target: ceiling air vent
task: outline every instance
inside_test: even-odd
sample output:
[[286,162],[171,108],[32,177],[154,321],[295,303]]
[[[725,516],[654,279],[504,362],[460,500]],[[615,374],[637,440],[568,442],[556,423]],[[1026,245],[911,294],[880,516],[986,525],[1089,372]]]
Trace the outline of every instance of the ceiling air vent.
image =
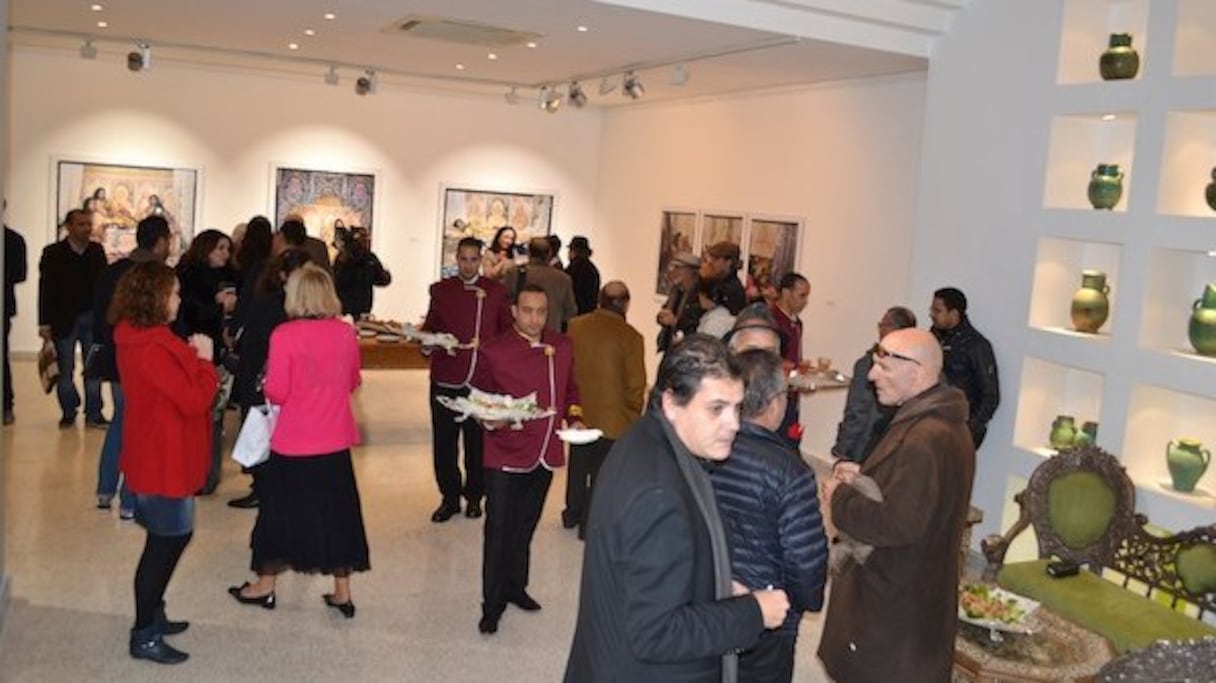
[[485,24],[445,18],[413,15],[394,23],[388,30],[392,32],[407,36],[454,43],[490,47],[506,47],[523,44],[540,38],[540,34],[509,29]]

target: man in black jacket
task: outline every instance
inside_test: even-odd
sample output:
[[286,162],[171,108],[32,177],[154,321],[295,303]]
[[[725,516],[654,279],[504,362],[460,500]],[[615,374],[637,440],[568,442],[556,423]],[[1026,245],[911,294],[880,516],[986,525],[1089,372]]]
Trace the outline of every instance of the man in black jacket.
[[4,246],[5,261],[4,280],[4,311],[3,364],[3,425],[9,425],[14,423],[14,396],[12,390],[9,341],[13,318],[17,311],[15,292],[15,285],[27,279],[27,253],[24,237],[4,224],[5,241]]
[[125,401],[117,368],[112,326],[107,319],[107,312],[121,277],[137,263],[152,261],[165,262],[169,255],[171,234],[167,220],[161,216],[151,215],[139,221],[136,234],[137,248],[124,258],[108,266],[103,272],[97,284],[93,304],[94,315],[92,327],[92,335],[95,350],[85,369],[86,378],[110,383],[113,404],[110,424],[105,437],[99,459],[97,492],[97,508],[109,510],[114,494],[120,493],[120,519],[129,520],[134,518],[134,497],[124,484],[119,488],[119,458],[121,451]]
[[592,250],[586,237],[582,236],[574,236],[568,245],[569,263],[565,270],[571,279],[577,308],[577,315],[583,315],[589,313],[597,308],[601,282],[601,277],[598,269],[591,260]]
[[944,356],[944,372],[950,384],[962,390],[969,403],[969,427],[977,451],[985,438],[987,426],[1000,402],[998,371],[992,346],[986,338],[972,326],[967,315],[967,300],[962,291],[952,287],[936,290],[930,310],[933,333],[941,345]]
[[[66,214],[63,225],[67,233],[63,239],[44,248],[40,259],[39,302],[38,320],[40,337],[55,344],[59,373],[57,393],[62,413],[59,428],[72,428],[81,402],[74,380],[76,346],[80,344],[82,356],[86,357],[92,345],[93,300],[97,281],[107,264],[105,253],[100,245],[90,240],[92,228],[92,212],[74,208]],[[86,378],[84,406],[87,426],[103,429],[109,424],[102,414],[102,402],[99,380]]]
[[753,590],[732,583],[729,548],[706,468],[728,457],[739,424],[737,411],[744,395],[738,367],[720,340],[695,334],[666,352],[658,372],[649,412],[629,429],[611,450],[597,480],[590,510],[576,629],[565,675],[565,683],[701,681],[735,681],[735,650],[754,646],[764,629],[779,627],[790,606],[784,590]]
[[353,227],[344,237],[340,231],[334,242],[340,251],[333,264],[335,287],[345,313],[356,319],[371,313],[374,301],[374,287],[385,287],[391,284],[391,274],[371,250],[370,237],[366,229],[361,227]]

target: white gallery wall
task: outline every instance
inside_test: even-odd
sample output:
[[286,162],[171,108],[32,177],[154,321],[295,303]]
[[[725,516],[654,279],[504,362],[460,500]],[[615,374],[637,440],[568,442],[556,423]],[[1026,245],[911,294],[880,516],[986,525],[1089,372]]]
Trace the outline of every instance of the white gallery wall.
[[[634,293],[630,321],[645,334],[651,377],[657,364],[654,317],[662,303],[653,296],[658,251],[660,215],[668,207],[805,217],[798,270],[811,281],[812,293],[804,319],[803,357],[829,356],[845,373],[874,340],[877,319],[891,305],[908,305],[921,316],[929,301],[907,298],[916,204],[925,85],[924,74],[824,84],[811,88],[684,103],[614,109],[604,114],[596,218],[600,243],[592,243],[603,275],[625,279]],[[821,456],[829,451],[843,407],[844,391],[814,394],[803,400],[804,451]]]
[[272,216],[271,165],[343,171],[372,171],[377,174],[373,247],[394,274],[393,285],[376,293],[376,314],[411,321],[426,313],[428,284],[436,278],[441,184],[555,193],[554,229],[567,240],[577,231],[598,242],[593,216],[599,148],[600,113],[592,109],[547,116],[528,102],[510,107],[501,99],[415,92],[383,85],[375,96],[357,97],[349,78],[336,87],[323,84],[320,71],[313,79],[186,66],[158,60],[147,73],[128,73],[118,55],[104,53],[95,60],[81,60],[77,54],[18,47],[11,52],[12,81],[6,102],[11,114],[9,224],[26,235],[31,259],[31,282],[18,288],[20,314],[13,329],[14,350],[36,350],[36,267],[39,251],[54,237],[53,158],[199,168],[202,172],[198,230],[213,226],[226,232],[258,212]]
[[[5,567],[5,524],[6,490],[2,480],[0,480],[0,627],[3,623],[9,597],[9,582]],[[7,165],[1,161],[7,157],[9,143],[8,108],[3,106],[0,110],[0,188],[4,187],[9,173]],[[9,57],[7,31],[0,31],[0,93],[6,93],[9,79]],[[0,0],[0,19],[6,27],[8,23],[8,0]],[[7,447],[0,451],[0,460],[7,456]],[[0,471],[4,464],[0,461]]]

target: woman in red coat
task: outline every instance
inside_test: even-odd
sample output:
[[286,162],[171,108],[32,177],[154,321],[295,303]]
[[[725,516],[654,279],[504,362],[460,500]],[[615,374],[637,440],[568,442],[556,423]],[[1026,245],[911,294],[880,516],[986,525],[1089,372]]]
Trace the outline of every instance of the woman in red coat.
[[217,373],[211,361],[213,349],[212,340],[204,335],[193,335],[188,343],[175,336],[168,326],[176,317],[181,303],[180,288],[174,271],[157,261],[135,264],[119,281],[108,314],[114,328],[117,365],[127,399],[120,466],[135,497],[136,521],[148,531],[134,580],[136,617],[130,638],[130,656],[170,665],[185,661],[189,656],[165,643],[162,637],[183,632],[189,623],[170,621],[165,617],[163,595],[178,561],[193,534],[194,494],[204,483],[210,461],[211,407],[217,390]]

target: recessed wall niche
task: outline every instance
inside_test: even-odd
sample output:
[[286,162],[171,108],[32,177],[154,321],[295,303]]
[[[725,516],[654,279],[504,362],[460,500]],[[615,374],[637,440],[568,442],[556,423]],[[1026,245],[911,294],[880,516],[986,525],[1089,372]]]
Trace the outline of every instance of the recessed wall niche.
[[1053,117],[1045,177],[1044,206],[1050,208],[1095,211],[1088,197],[1089,184],[1097,165],[1117,165],[1122,173],[1122,195],[1112,210],[1119,212],[1126,211],[1133,173],[1133,154],[1137,118],[1134,114],[1123,112],[1063,115]]
[[[1049,437],[1054,419],[1060,415],[1073,416],[1079,429],[1085,421],[1099,421],[1104,380],[1101,374],[1028,356],[1024,359],[1015,422],[1014,439],[1015,445],[1027,451],[1044,456],[1053,455],[1056,451],[1050,447]],[[1098,443],[1105,443],[1100,429]]]
[[[1039,239],[1029,314],[1029,326],[1043,330],[1093,340],[1107,339],[1114,324],[1116,305],[1119,295],[1119,267],[1121,247],[1115,244],[1052,238]],[[1070,316],[1071,301],[1074,294],[1081,287],[1083,271],[1099,271],[1104,274],[1109,287],[1110,315],[1097,334],[1076,332]]]
[[1194,251],[1160,248],[1152,250],[1143,295],[1140,346],[1182,356],[1216,366],[1216,358],[1198,355],[1188,339],[1188,328],[1195,301],[1201,298],[1206,284],[1216,282],[1216,252]]
[[1193,76],[1216,75],[1216,3],[1211,0],[1179,0],[1177,7],[1177,17],[1175,33],[1173,75],[1182,77]]
[[[1207,186],[1215,181],[1212,170],[1216,168],[1216,110],[1194,110],[1190,111],[1172,111],[1167,114],[1160,183],[1158,194],[1158,212],[1165,214],[1216,218],[1216,211],[1206,201],[1205,194]],[[1216,9],[1216,0],[1211,3]]]
[[1142,75],[1146,60],[1152,56],[1148,54],[1147,32],[1149,0],[1065,0],[1063,11],[1057,82],[1062,85],[1102,81],[1099,69],[1099,58],[1108,47],[1110,35],[1116,33],[1132,34],[1132,45],[1140,56]]
[[1166,456],[1167,445],[1175,439],[1184,438],[1196,439],[1209,449],[1216,445],[1216,403],[1214,399],[1149,385],[1137,385],[1132,393],[1124,442],[1124,452],[1121,457],[1129,475],[1137,485],[1151,492],[1180,498],[1216,509],[1216,468],[1210,468],[1200,479],[1193,493],[1177,493],[1173,487]]

